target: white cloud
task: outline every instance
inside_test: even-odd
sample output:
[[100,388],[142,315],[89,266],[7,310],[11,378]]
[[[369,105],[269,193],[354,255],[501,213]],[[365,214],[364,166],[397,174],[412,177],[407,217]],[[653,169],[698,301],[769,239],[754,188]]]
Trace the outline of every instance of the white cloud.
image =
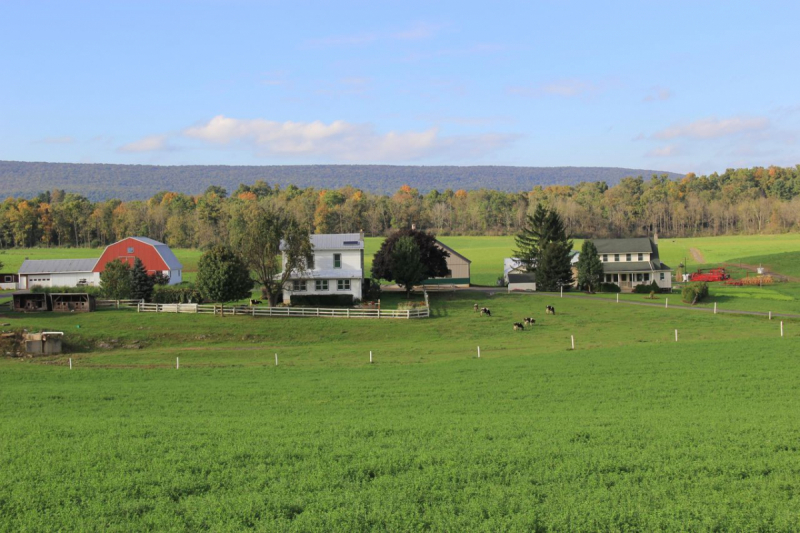
[[397,31],[380,31],[366,32],[348,35],[332,36],[308,41],[309,45],[317,47],[334,46],[354,46],[370,44],[380,40],[418,41],[432,38],[436,36],[445,25],[427,23],[419,21],[408,27]]
[[644,102],[664,101],[668,100],[674,95],[670,89],[656,86],[657,87],[652,87],[648,93],[643,99]]
[[662,147],[656,148],[648,152],[645,156],[652,157],[670,157],[674,156],[679,155],[680,151],[676,145],[667,145]]
[[762,117],[734,117],[726,119],[718,119],[713,117],[695,121],[690,123],[672,126],[659,131],[651,136],[656,139],[665,140],[680,138],[703,139],[713,139],[747,133],[759,132],[767,129],[770,125],[769,119]]
[[165,135],[152,135],[119,147],[118,151],[125,153],[137,153],[150,152],[167,151],[172,149],[168,142],[168,137]]
[[435,36],[444,26],[422,22],[417,22],[407,29],[394,33],[392,37],[399,40],[421,40],[430,38]]
[[188,128],[183,133],[187,137],[223,145],[239,143],[252,147],[258,155],[291,157],[304,156],[320,159],[364,162],[387,161],[406,161],[429,157],[455,156],[476,158],[499,149],[514,141],[516,136],[500,134],[487,134],[471,136],[442,136],[436,127],[421,131],[396,132],[380,133],[370,124],[355,124],[340,120],[327,124],[320,121],[308,122],[280,122],[261,119],[237,119],[219,115],[204,124]]

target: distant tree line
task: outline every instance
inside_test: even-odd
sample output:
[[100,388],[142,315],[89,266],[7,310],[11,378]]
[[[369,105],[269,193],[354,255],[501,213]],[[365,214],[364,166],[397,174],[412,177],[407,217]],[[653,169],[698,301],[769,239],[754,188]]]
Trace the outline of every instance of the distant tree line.
[[539,204],[559,214],[567,234],[576,238],[639,236],[655,233],[674,237],[744,233],[776,233],[800,230],[800,165],[788,168],[779,167],[739,169],[703,176],[690,175],[674,180],[664,176],[625,178],[612,187],[603,182],[584,182],[577,185],[538,186],[527,192],[504,192],[490,189],[429,191],[426,195],[407,185],[390,195],[375,194],[349,186],[336,189],[325,189],[272,186],[262,181],[240,186],[230,193],[220,186],[210,186],[199,196],[163,191],[144,201],[109,200],[94,202],[81,195],[56,190],[28,198],[8,198],[0,204],[0,247],[69,246],[101,246],[129,236],[147,236],[173,246],[206,248],[231,242],[240,220],[259,209],[282,214],[317,233],[356,232],[363,229],[368,235],[389,235],[393,230],[410,228],[413,223],[441,235],[518,235]]

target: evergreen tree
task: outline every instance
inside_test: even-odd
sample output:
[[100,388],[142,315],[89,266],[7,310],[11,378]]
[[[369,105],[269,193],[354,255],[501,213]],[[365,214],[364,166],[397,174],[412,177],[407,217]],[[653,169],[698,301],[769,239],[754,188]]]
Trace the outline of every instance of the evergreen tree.
[[229,302],[249,297],[253,286],[249,270],[241,258],[227,246],[217,245],[203,254],[198,263],[198,269],[196,281],[196,287],[205,300],[211,302]]
[[154,280],[147,272],[140,258],[136,257],[134,261],[133,267],[130,272],[131,282],[131,299],[149,301],[152,295],[154,286]]
[[104,296],[110,299],[127,299],[131,298],[132,287],[131,286],[131,268],[127,263],[118,259],[114,259],[106,264],[100,275],[101,281],[101,290]]
[[550,291],[558,290],[562,286],[567,286],[572,283],[571,256],[572,241],[567,236],[565,227],[561,218],[556,211],[546,209],[540,203],[536,208],[533,215],[529,215],[526,219],[526,224],[516,239],[518,249],[514,251],[515,255],[525,267],[527,271],[536,273],[537,290]]
[[419,248],[414,240],[412,236],[402,236],[396,243],[393,249],[392,256],[393,263],[392,268],[394,279],[397,283],[405,288],[407,297],[409,296],[414,286],[419,284],[425,279],[425,267],[422,262]]
[[583,244],[577,264],[578,276],[578,287],[585,287],[589,293],[594,292],[600,285],[602,281],[603,271],[603,266],[596,248],[591,240],[586,240]]

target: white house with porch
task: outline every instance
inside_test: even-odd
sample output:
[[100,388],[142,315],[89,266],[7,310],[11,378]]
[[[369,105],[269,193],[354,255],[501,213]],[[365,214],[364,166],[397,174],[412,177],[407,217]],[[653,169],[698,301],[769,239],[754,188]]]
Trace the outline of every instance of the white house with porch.
[[[364,281],[364,233],[349,233],[347,234],[315,234],[310,237],[313,253],[312,260],[302,272],[294,271],[283,288],[283,303],[291,303],[291,295],[352,295],[354,300],[360,300],[362,296],[362,288]],[[284,268],[286,259],[284,254]]]
[[659,259],[657,237],[653,238],[643,238],[607,239],[592,239],[603,264],[603,282],[616,284],[624,291],[632,291],[635,286],[642,284],[651,284],[654,280],[661,290],[672,290],[672,270]]

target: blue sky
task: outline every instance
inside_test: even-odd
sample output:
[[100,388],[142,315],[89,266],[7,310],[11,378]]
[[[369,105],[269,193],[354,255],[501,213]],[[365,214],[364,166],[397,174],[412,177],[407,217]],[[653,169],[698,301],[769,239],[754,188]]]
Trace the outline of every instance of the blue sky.
[[732,167],[799,164],[800,102],[800,40],[797,36],[799,2],[414,2],[297,2],[1,2],[0,18],[5,22],[0,40],[0,158],[4,160],[162,164],[257,164],[357,163],[558,166],[616,166],[705,173]]

